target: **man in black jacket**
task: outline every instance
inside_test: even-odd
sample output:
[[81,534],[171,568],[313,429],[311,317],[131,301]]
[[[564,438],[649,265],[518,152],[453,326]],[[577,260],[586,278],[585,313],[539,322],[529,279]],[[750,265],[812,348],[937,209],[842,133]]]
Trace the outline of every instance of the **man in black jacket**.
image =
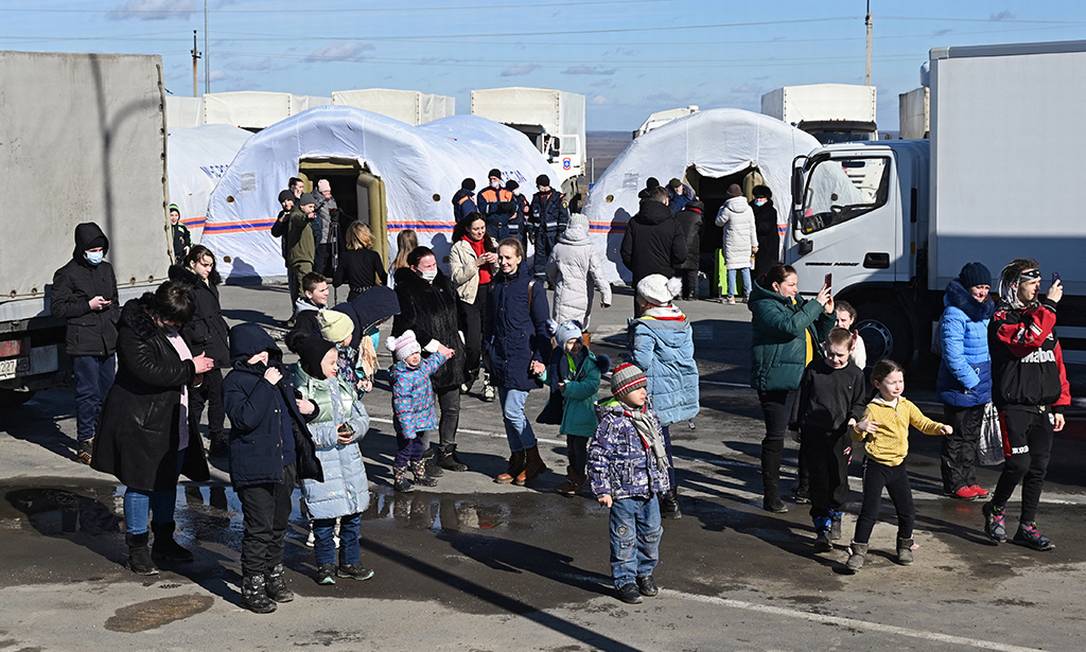
[[[635,287],[640,280],[652,274],[660,274],[668,278],[674,276],[676,269],[684,263],[687,255],[687,246],[684,233],[668,208],[668,192],[666,188],[657,186],[641,201],[639,213],[628,221],[620,250],[623,263],[632,273],[631,287]],[[641,315],[635,301],[635,318]]]
[[71,360],[74,373],[77,423],[78,461],[90,464],[93,444],[103,401],[113,383],[116,370],[115,350],[117,339],[117,323],[120,313],[116,280],[112,266],[103,260],[109,249],[109,241],[97,223],[90,222],[77,225],[75,231],[75,246],[72,260],[55,272],[52,286],[51,311],[53,316],[67,320],[66,351]]
[[696,199],[686,203],[683,209],[676,214],[675,218],[683,232],[687,248],[687,255],[685,261],[679,265],[679,271],[683,282],[682,287],[682,299],[687,300],[697,299],[699,266],[700,240],[702,225],[704,205],[701,201]]

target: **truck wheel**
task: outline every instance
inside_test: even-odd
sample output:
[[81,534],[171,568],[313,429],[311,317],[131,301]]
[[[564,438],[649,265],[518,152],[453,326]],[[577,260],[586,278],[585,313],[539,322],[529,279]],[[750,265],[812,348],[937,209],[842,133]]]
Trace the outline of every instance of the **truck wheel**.
[[20,407],[32,398],[36,392],[32,391],[19,391],[8,389],[0,389],[0,407],[7,408],[16,408]]
[[890,358],[903,365],[908,365],[913,359],[915,352],[911,325],[899,306],[881,303],[862,305],[857,309],[860,315],[856,328],[863,339],[866,347],[868,366],[883,358]]

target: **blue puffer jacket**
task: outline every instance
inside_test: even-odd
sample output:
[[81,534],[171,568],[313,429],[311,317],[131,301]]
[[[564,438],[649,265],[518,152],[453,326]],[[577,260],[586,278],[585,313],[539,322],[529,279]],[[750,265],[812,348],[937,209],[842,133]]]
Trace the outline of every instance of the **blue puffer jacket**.
[[[532,361],[544,362],[551,349],[547,325],[550,312],[548,306],[545,284],[541,281],[533,282],[532,274],[526,263],[522,262],[514,274],[500,274],[492,281],[488,303],[488,319],[491,326],[491,334],[486,346],[490,363],[490,372],[493,384],[501,388],[528,391],[541,386],[528,370]],[[532,284],[532,299],[529,303],[529,288]]]
[[635,364],[645,371],[654,412],[664,426],[693,419],[699,413],[699,374],[694,355],[694,348],[691,325],[681,311],[673,307],[649,308],[641,318],[630,321],[628,327],[629,347]]
[[936,387],[939,398],[945,404],[958,407],[970,407],[983,405],[990,401],[992,388],[991,361],[988,345],[988,324],[996,308],[991,299],[982,304],[973,299],[968,289],[956,279],[949,283],[944,296],[945,309],[940,320],[938,332],[941,358]]

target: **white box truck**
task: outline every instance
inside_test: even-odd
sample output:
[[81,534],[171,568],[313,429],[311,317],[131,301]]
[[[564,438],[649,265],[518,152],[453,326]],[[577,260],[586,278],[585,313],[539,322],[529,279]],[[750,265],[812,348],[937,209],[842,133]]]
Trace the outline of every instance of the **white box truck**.
[[928,138],[930,131],[930,89],[924,86],[899,95],[899,136],[903,139],[917,139]]
[[50,316],[52,274],[73,257],[75,225],[82,222],[95,221],[111,240],[107,260],[114,266],[121,303],[152,288],[166,278],[172,245],[167,214],[166,137],[161,60],[159,56],[0,52],[0,154],[0,177],[20,198],[0,203],[0,223],[5,227],[0,243],[0,402],[9,405],[28,399],[34,390],[65,383],[69,372],[63,350],[65,323]]
[[877,100],[877,89],[873,86],[829,83],[780,87],[761,96],[761,113],[781,120],[811,134],[823,144],[842,142],[874,140],[877,136],[876,112]]
[[393,118],[412,125],[419,125],[450,116],[455,115],[455,97],[405,90],[372,88],[365,89],[332,91],[332,104],[350,106],[370,111]]
[[525,134],[545,156],[554,170],[552,185],[561,188],[569,198],[577,188],[579,179],[584,173],[587,160],[586,151],[586,104],[584,95],[553,89],[512,87],[477,90],[471,91],[471,113],[509,126]]
[[[1069,360],[1081,361],[1086,338],[1086,228],[1084,224],[1081,161],[1086,145],[1081,113],[1086,101],[1086,87],[1075,82],[1086,77],[1086,41],[940,48],[930,51],[931,140],[905,140],[831,145],[797,158],[793,172],[792,219],[786,242],[785,260],[798,269],[801,293],[815,294],[829,273],[836,295],[857,307],[870,362],[888,355],[904,363],[928,348],[932,325],[942,310],[942,292],[966,262],[981,261],[992,271],[994,293],[1001,269],[1015,257],[1038,259],[1047,285],[1052,272],[1060,273],[1067,293],[1060,306],[1060,332]],[[1008,92],[1007,80],[1014,80],[1014,92]]]

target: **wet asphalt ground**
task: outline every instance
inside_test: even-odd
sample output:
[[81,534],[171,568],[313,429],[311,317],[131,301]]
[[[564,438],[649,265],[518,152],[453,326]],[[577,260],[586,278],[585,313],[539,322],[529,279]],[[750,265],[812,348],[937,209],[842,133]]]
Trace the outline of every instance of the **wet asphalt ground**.
[[[389,489],[389,465],[395,450],[389,393],[380,387],[366,400],[374,428],[361,443],[374,498],[363,523],[363,562],[377,572],[367,583],[340,579],[334,588],[315,585],[303,518],[295,510],[287,547],[288,581],[298,597],[272,615],[257,616],[238,607],[241,508],[220,462],[213,482],[178,488],[178,539],[196,553],[196,561],[146,579],[125,570],[121,494],[115,480],[74,463],[74,404],[69,391],[49,391],[0,420],[0,650],[263,649],[613,650],[1022,649],[1081,650],[1086,612],[1080,589],[1086,579],[1086,472],[1086,421],[1078,416],[1057,440],[1039,521],[1059,547],[1048,554],[986,543],[979,506],[941,497],[937,439],[914,435],[909,463],[918,510],[916,564],[904,568],[893,563],[895,528],[888,500],[874,534],[867,568],[854,577],[839,573],[856,508],[845,518],[843,542],[831,553],[815,554],[805,505],[779,516],[761,511],[758,454],[762,427],[755,395],[747,386],[750,335],[746,307],[700,302],[684,305],[694,322],[704,407],[693,428],[673,429],[684,517],[666,521],[657,578],[663,593],[632,607],[610,597],[606,511],[588,497],[565,498],[553,493],[563,474],[565,448],[554,427],[537,426],[542,454],[552,470],[529,489],[494,485],[489,479],[503,468],[507,452],[498,406],[465,396],[459,441],[470,472],[444,475],[437,487],[399,496]],[[274,325],[286,315],[286,293],[280,288],[224,288],[228,318]],[[596,311],[594,346],[599,353],[618,355],[631,298],[621,294],[609,311]],[[909,380],[906,393],[936,419],[940,415],[922,378]],[[786,453],[785,487],[794,475],[795,444]],[[528,402],[533,417],[546,401],[540,390]],[[999,469],[982,469],[980,479],[990,489]],[[852,488],[859,490],[859,465],[853,464]]]

